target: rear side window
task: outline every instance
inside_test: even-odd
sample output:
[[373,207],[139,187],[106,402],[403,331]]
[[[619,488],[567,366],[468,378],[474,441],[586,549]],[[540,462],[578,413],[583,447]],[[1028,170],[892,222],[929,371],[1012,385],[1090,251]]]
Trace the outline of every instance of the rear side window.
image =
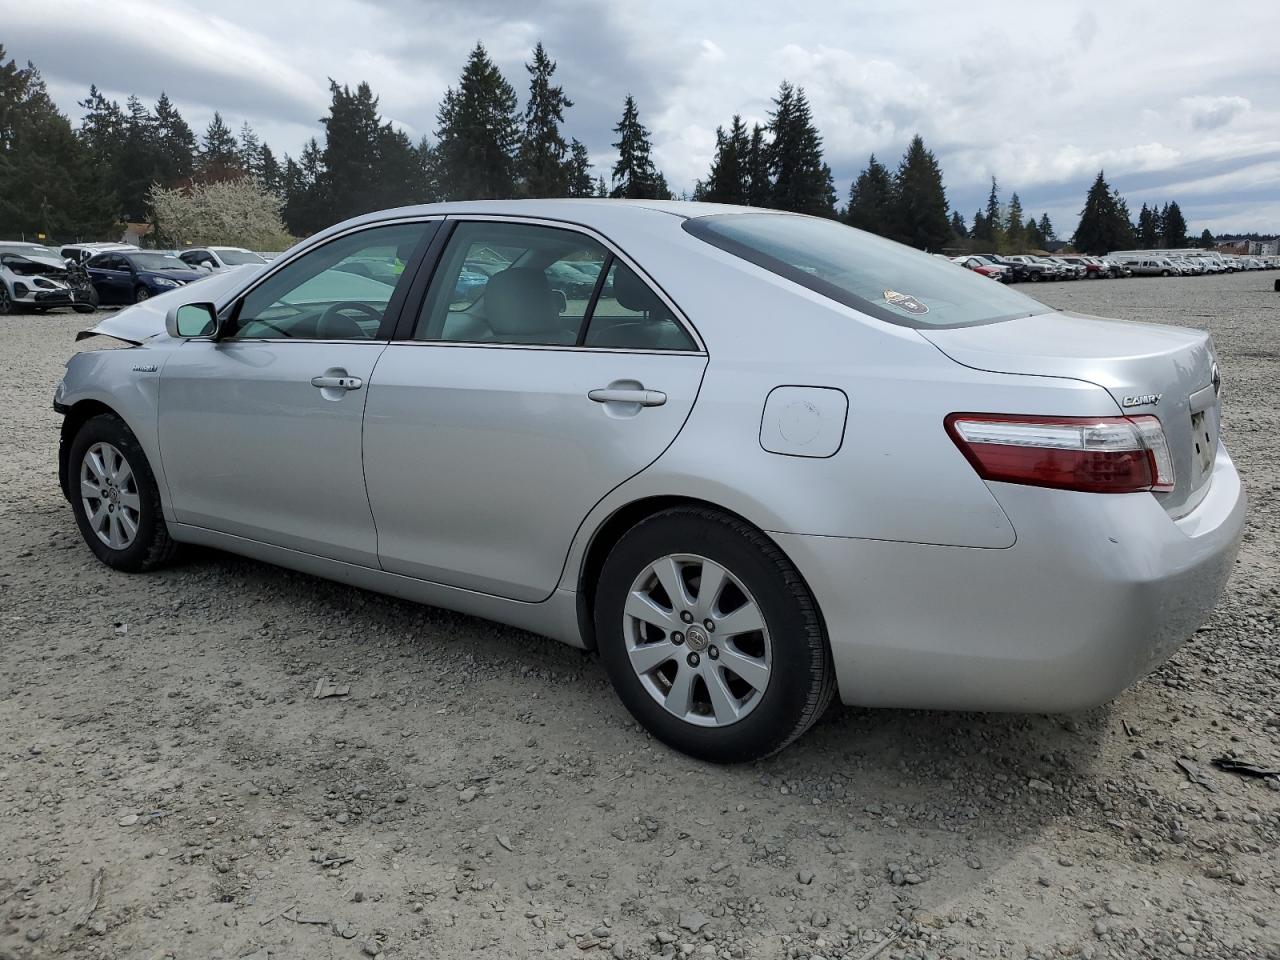
[[956,264],[830,220],[791,214],[721,214],[684,221],[684,229],[694,236],[831,299],[876,318],[899,325],[920,328],[959,327],[998,322],[1047,312],[1041,303],[971,270],[956,270]]
[[692,351],[696,346],[687,332],[680,325],[669,308],[647,284],[627,265],[615,259],[610,267],[592,313],[584,342],[584,346],[632,349],[662,349]]

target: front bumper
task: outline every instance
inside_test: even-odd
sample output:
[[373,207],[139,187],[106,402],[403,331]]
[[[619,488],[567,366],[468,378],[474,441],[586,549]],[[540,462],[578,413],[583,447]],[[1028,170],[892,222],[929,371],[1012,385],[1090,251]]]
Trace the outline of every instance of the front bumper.
[[782,534],[773,535],[807,579],[826,621],[842,701],[856,705],[939,709],[1066,712],[1102,704],[1165,661],[1210,615],[1233,569],[1245,520],[1246,494],[1229,456],[1220,448],[1209,492],[1193,512],[1175,522],[1149,494],[1095,495],[1004,484],[990,485],[1017,531],[1017,543],[1006,549],[982,549]]

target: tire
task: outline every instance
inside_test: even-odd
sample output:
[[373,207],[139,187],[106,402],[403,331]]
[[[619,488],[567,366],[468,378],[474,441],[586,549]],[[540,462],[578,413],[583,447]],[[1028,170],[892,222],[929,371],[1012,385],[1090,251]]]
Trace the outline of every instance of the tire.
[[1167,270],[1163,270],[1160,275],[1163,277],[1169,277],[1171,272]]
[[1040,282],[1041,278],[1041,271],[1034,271],[1029,274],[1029,278],[1031,282],[1036,283]]
[[[142,572],[166,564],[176,554],[177,544],[171,539],[163,517],[157,485],[144,452],[129,427],[115,414],[100,414],[89,419],[80,427],[70,446],[68,457],[68,481],[74,515],[82,536],[92,552],[107,566],[127,572]],[[84,492],[95,487],[104,494],[100,497],[89,496]],[[134,529],[132,536],[128,537],[130,523]],[[115,460],[118,455],[127,471]],[[97,459],[91,462],[91,452]]]
[[3,282],[0,282],[0,316],[8,315],[14,312],[14,304],[8,289]]
[[73,310],[77,313],[85,314],[94,312],[94,306],[87,304],[78,303],[73,305]]
[[140,285],[134,289],[134,303],[136,304],[144,301],[150,298],[152,295],[149,289],[144,286]]
[[[717,763],[747,762],[773,754],[797,739],[823,714],[835,693],[835,675],[816,602],[797,571],[773,541],[744,522],[707,508],[677,507],[655,515],[634,526],[613,546],[599,577],[594,615],[600,656],[617,693],[632,715],[660,741],[691,756]],[[704,572],[717,567],[724,571],[721,589],[704,604],[700,602]],[[680,583],[687,597],[672,603],[661,582]],[[632,655],[651,650],[639,666],[633,665]],[[732,624],[749,628],[754,621],[762,627],[729,633]],[[665,705],[675,697],[684,701],[671,710]],[[681,607],[695,619],[681,622]],[[719,634],[704,624],[721,625]],[[721,691],[718,701],[709,683]]]

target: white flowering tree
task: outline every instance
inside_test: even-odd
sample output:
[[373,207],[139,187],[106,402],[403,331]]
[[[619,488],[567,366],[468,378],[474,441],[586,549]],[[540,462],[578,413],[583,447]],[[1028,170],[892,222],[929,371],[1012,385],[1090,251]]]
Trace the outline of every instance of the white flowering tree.
[[178,248],[195,245],[236,245],[258,250],[282,250],[295,243],[281,219],[281,200],[262,186],[255,178],[247,177],[208,183],[195,183],[188,187],[169,189],[153,184],[148,194],[155,222],[155,233],[161,243]]

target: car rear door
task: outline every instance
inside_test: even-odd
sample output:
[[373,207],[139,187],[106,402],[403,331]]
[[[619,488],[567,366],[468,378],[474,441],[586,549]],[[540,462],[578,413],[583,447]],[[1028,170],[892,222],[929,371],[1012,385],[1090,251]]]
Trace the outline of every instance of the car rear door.
[[387,571],[518,600],[541,601],[555,591],[572,539],[585,516],[608,492],[655,461],[677,436],[693,406],[707,361],[703,347],[671,304],[612,245],[588,231],[526,221],[478,219],[449,224],[452,231],[417,312],[408,305],[399,335],[380,357],[370,386],[365,417],[364,460],[369,500],[378,528],[380,562]]
[[[261,279],[229,309],[237,318],[222,340],[187,340],[174,351],[161,370],[159,421],[161,455],[177,522],[353,564],[377,568],[377,537],[365,490],[361,447],[364,411],[372,371],[393,329],[407,285],[403,267],[421,256],[438,220],[373,225],[349,231],[291,259]],[[344,270],[351,262],[386,262],[386,279],[378,280]]]

